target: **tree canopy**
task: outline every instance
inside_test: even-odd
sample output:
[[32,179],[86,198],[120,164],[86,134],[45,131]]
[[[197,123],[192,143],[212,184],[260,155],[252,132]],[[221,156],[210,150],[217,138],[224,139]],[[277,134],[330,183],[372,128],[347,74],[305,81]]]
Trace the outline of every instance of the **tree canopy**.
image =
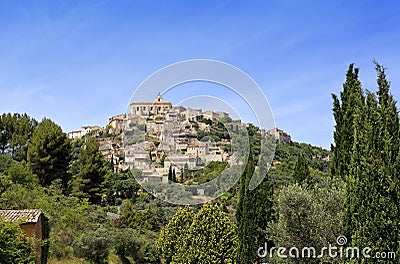
[[33,173],[37,175],[42,186],[49,186],[55,179],[61,179],[65,187],[69,179],[68,168],[70,160],[70,151],[71,147],[70,142],[66,135],[59,126],[49,119],[43,119],[42,121],[34,131],[28,146],[27,156],[30,167]]

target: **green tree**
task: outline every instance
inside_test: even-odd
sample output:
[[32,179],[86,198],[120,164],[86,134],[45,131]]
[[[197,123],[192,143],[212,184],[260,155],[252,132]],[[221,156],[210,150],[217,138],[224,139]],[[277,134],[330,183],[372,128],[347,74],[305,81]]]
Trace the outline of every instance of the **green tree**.
[[36,184],[39,182],[37,176],[33,174],[29,168],[28,164],[24,161],[20,162],[16,162],[12,163],[8,170],[8,178],[14,183],[22,184],[23,185]]
[[312,176],[311,178],[308,162],[303,153],[300,153],[297,160],[293,173],[293,181],[301,185],[304,184],[308,185],[312,184]]
[[1,263],[8,264],[28,264],[33,263],[36,259],[36,257],[32,250],[30,249],[34,247],[33,241],[29,241],[25,236],[25,234],[19,226],[19,223],[12,223],[6,222],[2,219],[0,219],[0,257]]
[[6,114],[7,113],[3,113],[0,117],[0,149],[2,154],[6,154],[8,150],[10,141],[11,141],[13,130],[12,121],[12,117],[10,113]]
[[135,263],[142,263],[144,253],[142,249],[143,247],[143,242],[141,238],[141,234],[137,231],[133,229],[128,228],[119,229],[115,230],[114,235],[114,245],[115,251],[123,263],[131,263],[127,257],[134,259]]
[[30,167],[33,173],[37,175],[42,186],[48,186],[56,179],[61,179],[65,187],[69,179],[68,168],[70,160],[70,151],[71,147],[70,142],[65,133],[64,134],[59,126],[49,119],[43,119],[39,126],[35,129],[31,138],[31,141],[28,145],[28,151],[27,156]]
[[26,114],[21,115],[21,114],[16,113],[12,115],[10,113],[6,114],[5,113],[0,116],[0,152],[4,154],[8,154],[12,155],[15,160],[19,161],[27,159],[27,149],[28,143],[37,124],[36,120],[31,118]]
[[[400,231],[399,216],[399,152],[399,118],[395,100],[390,93],[390,85],[386,78],[385,69],[375,62],[377,74],[378,91],[377,96],[367,91],[365,100],[361,100],[354,104],[363,107],[356,107],[353,113],[353,142],[351,152],[351,159],[348,168],[346,199],[342,224],[343,233],[350,241],[352,245],[360,247],[369,247],[376,251],[399,252]],[[366,262],[361,259],[359,263]]]
[[105,184],[107,189],[106,194],[106,200],[107,204],[112,205],[120,205],[123,199],[131,199],[134,201],[137,197],[141,186],[137,183],[132,174],[130,170],[129,172],[113,173],[107,175]]
[[250,154],[244,173],[241,178],[239,186],[239,201],[236,212],[236,216],[238,225],[238,235],[239,241],[237,253],[237,264],[254,263],[258,258],[257,253],[257,249],[267,241],[266,232],[268,223],[273,219],[272,200],[273,192],[269,177],[264,178],[263,182],[253,190],[249,190],[249,182],[253,175],[255,168],[252,151]]
[[27,160],[27,155],[28,143],[32,135],[34,130],[37,126],[37,122],[35,119],[31,119],[27,114],[19,115],[21,114],[14,114],[13,118],[14,120],[14,130],[10,144],[11,149],[12,151],[12,155],[15,159],[19,161],[23,160]]
[[331,166],[331,174],[345,179],[348,175],[352,149],[354,141],[354,124],[355,112],[359,109],[363,107],[364,98],[361,86],[361,83],[358,79],[359,68],[354,68],[354,64],[350,64],[346,75],[346,79],[343,85],[343,90],[340,94],[340,101],[337,95],[332,94],[333,102],[333,113],[336,124],[335,123],[334,139],[334,143],[331,147],[333,154],[333,160]]
[[176,174],[175,169],[173,169],[172,174],[172,180],[173,182],[177,182]]
[[104,183],[107,171],[104,158],[99,150],[99,144],[95,138],[89,137],[87,141],[79,153],[78,158],[75,165],[78,171],[77,175],[73,175],[73,178],[71,182],[72,190],[72,195],[81,198],[88,198],[90,202],[95,203],[99,203],[101,200],[101,196],[103,192]]
[[171,165],[169,166],[168,179],[169,181],[173,181],[173,177],[172,166]]
[[107,259],[111,248],[113,243],[112,236],[108,230],[102,227],[101,227],[93,231],[90,231],[83,233],[77,242],[75,246],[75,250],[77,255],[93,263],[99,264],[103,263],[107,263]]
[[136,230],[129,228],[125,228],[116,230],[115,235],[115,240],[114,245],[116,254],[120,257],[122,263],[133,263],[129,260],[133,260],[135,264],[160,264],[159,254],[154,243],[153,234],[145,233],[146,234],[141,233]]
[[281,189],[277,197],[274,206],[277,217],[275,221],[269,225],[268,232],[275,244],[266,243],[268,247],[267,252],[260,251],[260,254],[265,254],[265,259],[261,262],[286,263],[321,263],[324,259],[331,263],[340,263],[343,259],[297,258],[282,259],[274,255],[271,261],[269,248],[270,250],[272,246],[289,248],[294,247],[300,249],[299,256],[301,256],[301,249],[305,247],[315,247],[317,256],[320,253],[322,248],[330,244],[334,245],[338,236],[341,235],[340,229],[337,223],[341,221],[343,212],[344,182],[340,179],[323,178],[313,189],[309,189],[304,186],[295,183]]
[[214,205],[208,203],[203,205],[199,212],[194,216],[193,221],[188,231],[177,246],[176,252],[172,257],[172,263],[180,264],[187,263],[191,264],[200,263],[234,263],[235,261],[237,245],[238,241],[236,224],[230,220],[228,215],[222,211],[220,209],[216,204]]
[[181,174],[181,182],[184,183],[185,179],[187,179],[189,175],[188,176],[189,172],[189,168],[187,163],[185,163]]
[[256,237],[257,227],[255,221],[254,209],[253,198],[248,188],[250,180],[253,175],[255,168],[253,157],[253,155],[250,151],[248,162],[246,166],[245,171],[240,180],[239,189],[239,201],[236,212],[236,216],[238,225],[238,235],[239,241],[237,253],[237,264],[253,263],[257,258],[256,254],[257,252],[257,245],[254,240],[255,235]]
[[188,206],[187,206],[178,210],[171,220],[168,223],[160,232],[159,237],[157,241],[157,246],[160,250],[161,256],[167,264],[171,263],[173,257],[176,253],[179,247],[183,245],[183,239],[187,236],[189,229],[193,222],[194,216],[193,210]]

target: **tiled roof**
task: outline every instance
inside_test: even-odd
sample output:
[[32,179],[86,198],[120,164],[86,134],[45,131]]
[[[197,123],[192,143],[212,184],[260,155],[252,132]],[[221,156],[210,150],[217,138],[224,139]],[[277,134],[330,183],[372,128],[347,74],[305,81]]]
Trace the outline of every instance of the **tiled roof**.
[[27,223],[34,223],[38,222],[39,218],[42,213],[42,211],[38,210],[0,210],[0,217],[4,217],[4,221],[9,222],[24,221]]

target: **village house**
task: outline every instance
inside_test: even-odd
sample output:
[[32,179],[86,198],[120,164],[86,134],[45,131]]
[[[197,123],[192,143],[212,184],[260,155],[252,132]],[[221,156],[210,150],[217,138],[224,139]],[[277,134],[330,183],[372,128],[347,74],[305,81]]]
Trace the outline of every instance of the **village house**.
[[76,139],[81,138],[87,134],[91,132],[96,130],[100,131],[103,129],[99,126],[92,126],[88,125],[86,126],[82,126],[80,130],[76,130],[69,132],[68,132],[67,136],[71,139]]
[[[46,225],[47,219],[41,210],[0,210],[0,216],[7,222],[21,222],[20,227],[25,233],[27,237],[31,237],[37,239],[41,241],[47,238],[48,234],[48,230],[46,231],[44,227]],[[41,245],[43,246],[38,246],[35,250],[38,255],[36,262],[37,264],[41,263],[44,256],[44,253],[48,250],[48,246]]]
[[219,112],[210,111],[206,111],[206,113],[205,111],[203,115],[205,118],[214,119],[212,120],[222,119],[224,120],[229,119],[229,114],[225,112],[217,111]]
[[196,158],[192,156],[180,155],[174,155],[176,156],[166,157],[166,158],[164,162],[164,166],[165,168],[169,168],[170,166],[179,168],[181,170],[185,167],[185,163],[186,165],[187,163],[188,169],[193,169],[196,167],[196,163],[197,159]]
[[194,118],[192,117],[198,116],[202,114],[202,109],[197,109],[187,108],[186,111],[185,115],[187,119]]
[[124,149],[122,145],[119,141],[112,139],[107,139],[109,138],[105,139],[100,139],[98,140],[99,144],[99,149],[105,159],[106,160],[111,162],[115,165],[117,165],[117,170],[124,167],[122,163],[121,162],[120,158],[124,156]]
[[277,128],[272,128],[274,129],[267,130],[265,133],[272,136],[276,139],[278,143],[282,143],[287,144],[291,142],[291,137],[289,134],[282,130]]
[[121,133],[124,128],[124,123],[126,116],[125,114],[118,114],[120,115],[116,115],[110,118],[109,119],[109,123],[108,123],[111,127],[111,133],[116,134],[117,134]]

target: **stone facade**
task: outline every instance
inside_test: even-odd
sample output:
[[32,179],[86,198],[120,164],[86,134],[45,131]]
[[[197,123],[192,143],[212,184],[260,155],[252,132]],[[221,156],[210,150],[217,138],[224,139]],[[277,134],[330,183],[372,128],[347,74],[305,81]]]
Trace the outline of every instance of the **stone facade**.
[[158,94],[154,102],[134,102],[130,104],[130,114],[134,116],[150,117],[151,116],[163,116],[168,113],[169,110],[172,109],[172,104],[168,101],[164,101],[160,94]]
[[109,124],[111,127],[112,133],[117,134],[118,134],[123,130],[126,116],[124,115],[126,114],[121,114],[114,116],[110,118],[109,119]]
[[100,131],[103,129],[99,126],[92,126],[88,125],[86,126],[81,126],[83,127],[79,130],[75,130],[68,133],[67,135],[70,139],[74,139],[81,138],[87,134],[91,132],[96,130]]
[[282,143],[287,144],[291,142],[291,137],[289,134],[282,130],[277,128],[272,128],[274,129],[267,130],[265,133],[274,137],[279,142],[277,143]]

